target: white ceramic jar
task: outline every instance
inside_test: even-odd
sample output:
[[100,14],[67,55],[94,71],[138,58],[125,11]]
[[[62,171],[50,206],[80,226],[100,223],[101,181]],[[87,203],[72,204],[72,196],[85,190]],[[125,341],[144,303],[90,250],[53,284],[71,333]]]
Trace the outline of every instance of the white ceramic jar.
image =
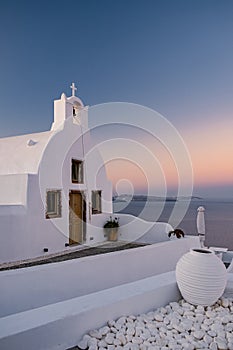
[[214,304],[222,295],[225,289],[227,280],[227,271],[222,261],[211,250],[199,248],[197,249],[190,249],[190,251],[182,256],[179,260],[176,266],[176,277],[178,286],[183,297],[186,301],[192,304],[197,305],[209,306]]

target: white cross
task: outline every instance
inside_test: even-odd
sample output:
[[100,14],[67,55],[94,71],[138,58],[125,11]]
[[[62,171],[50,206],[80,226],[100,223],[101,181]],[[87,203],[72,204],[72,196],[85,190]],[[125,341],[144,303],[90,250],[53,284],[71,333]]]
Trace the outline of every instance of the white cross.
[[75,83],[71,83],[73,84],[69,87],[72,89],[72,96],[75,96],[75,91],[78,89],[75,87]]

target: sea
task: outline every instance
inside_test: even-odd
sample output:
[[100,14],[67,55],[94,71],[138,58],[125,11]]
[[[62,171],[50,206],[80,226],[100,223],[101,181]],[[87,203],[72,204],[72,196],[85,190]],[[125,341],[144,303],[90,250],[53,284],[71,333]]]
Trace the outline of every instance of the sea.
[[196,223],[197,215],[197,209],[201,206],[205,208],[205,222],[206,234],[205,245],[208,246],[223,247],[233,251],[233,199],[224,199],[216,198],[214,199],[193,199],[185,203],[181,203],[188,208],[186,208],[177,222],[173,220],[171,216],[174,212],[174,208],[176,201],[159,201],[153,200],[147,201],[137,200],[114,202],[114,212],[131,214],[147,221],[155,221],[168,222],[175,228],[180,228],[188,235],[197,235],[197,227]]

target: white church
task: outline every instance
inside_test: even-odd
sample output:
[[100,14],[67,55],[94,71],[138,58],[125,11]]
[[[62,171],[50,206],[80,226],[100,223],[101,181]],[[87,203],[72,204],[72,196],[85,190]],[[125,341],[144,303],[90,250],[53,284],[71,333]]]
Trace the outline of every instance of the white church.
[[[106,239],[102,228],[106,218],[106,213],[112,213],[112,189],[111,184],[108,180],[97,149],[91,147],[91,141],[88,129],[88,109],[79,98],[75,96],[76,86],[72,84],[72,96],[68,97],[63,93],[60,99],[54,101],[54,121],[50,131],[0,139],[0,262],[17,260],[40,256],[46,253],[61,251],[76,244],[91,244]],[[99,231],[95,226],[99,226]]]
[[[88,107],[75,95],[76,87],[72,82],[72,95],[68,98],[63,92],[60,99],[54,101],[54,120],[50,131],[5,138],[0,139],[0,263],[22,260],[74,249],[79,245],[93,245],[109,240],[103,227],[106,221],[113,212],[112,199],[112,183],[107,179],[104,163],[98,150],[98,145],[93,144],[88,124]],[[173,229],[169,224],[157,222],[147,222],[131,215],[125,214],[118,214],[120,225],[117,238],[122,241],[137,241],[145,243],[154,243],[168,240],[167,233]]]

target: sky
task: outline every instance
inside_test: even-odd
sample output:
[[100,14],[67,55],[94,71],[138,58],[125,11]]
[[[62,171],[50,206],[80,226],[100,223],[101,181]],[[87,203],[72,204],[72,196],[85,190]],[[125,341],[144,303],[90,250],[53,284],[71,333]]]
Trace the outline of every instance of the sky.
[[[88,105],[93,106],[99,104],[113,102],[125,102],[138,104],[152,109],[160,113],[178,130],[188,149],[191,158],[194,177],[194,195],[216,197],[233,197],[233,164],[232,160],[233,140],[232,134],[233,124],[233,1],[226,0],[120,0],[32,1],[1,0],[0,5],[0,137],[49,130],[53,119],[53,100],[59,98],[62,91],[69,95],[71,81],[78,85],[78,96]],[[142,170],[135,165],[128,163],[129,180],[125,179],[125,165],[117,160],[108,165],[108,173],[116,185],[119,181],[131,184],[137,193],[145,191]],[[175,180],[171,164],[166,170],[168,187],[173,188]],[[150,149],[154,149],[153,140],[145,138],[145,143]],[[139,170],[132,170],[134,166]]]

